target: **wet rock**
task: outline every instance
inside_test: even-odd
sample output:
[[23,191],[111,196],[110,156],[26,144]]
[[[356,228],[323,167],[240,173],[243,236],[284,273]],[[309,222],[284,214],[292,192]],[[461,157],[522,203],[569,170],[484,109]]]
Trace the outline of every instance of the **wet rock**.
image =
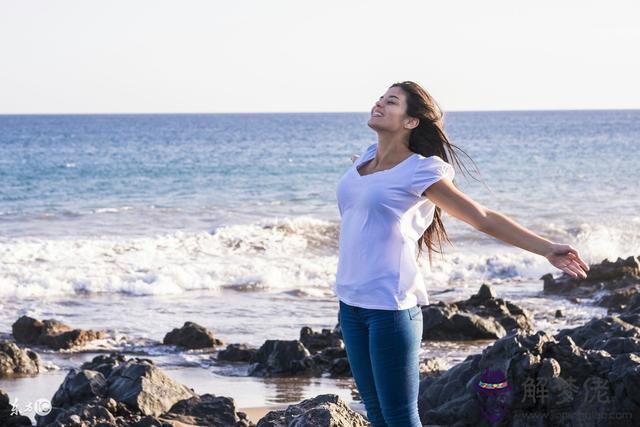
[[297,404],[288,406],[286,410],[271,411],[258,421],[257,427],[357,427],[370,425],[366,419],[358,413],[350,409],[346,403],[338,396],[333,394],[324,394],[303,401]]
[[563,312],[561,311],[563,310],[557,309],[555,313],[555,318],[563,318],[564,316]]
[[162,419],[170,422],[177,421],[189,425],[216,426],[229,426],[238,427],[253,426],[254,424],[249,421],[244,413],[236,411],[234,400],[228,397],[205,394],[178,401],[169,411],[162,416]]
[[76,346],[81,346],[93,340],[105,338],[107,334],[103,332],[99,332],[91,330],[73,329],[67,325],[54,319],[47,319],[42,321],[26,316],[21,316],[12,326],[12,333],[15,340],[18,343],[46,346],[56,350],[63,349],[69,349]]
[[297,340],[267,340],[260,348],[256,354],[255,358],[249,369],[248,375],[255,376],[289,375],[307,373],[316,373],[318,369],[314,364],[309,352],[303,344]]
[[20,349],[15,343],[4,341],[0,342],[0,377],[18,374],[35,374],[39,373],[41,364],[39,356],[36,353],[29,349]]
[[216,346],[223,345],[222,341],[215,338],[212,333],[202,326],[188,321],[180,328],[175,328],[164,336],[163,343],[166,345],[174,345],[190,349],[210,348]]
[[14,408],[9,398],[8,394],[1,390],[0,391],[0,426],[12,427],[27,426],[31,427],[32,423],[28,417],[20,415],[18,411]]
[[422,306],[423,316],[423,340],[460,340],[493,339],[501,338],[511,331],[518,330],[530,333],[533,329],[533,318],[530,312],[508,301],[495,297],[495,291],[489,286],[483,283],[477,294],[472,295],[469,299],[448,304],[443,302]]
[[245,344],[229,344],[225,349],[218,352],[217,357],[218,360],[237,362],[251,362],[255,356],[258,350],[250,347]]

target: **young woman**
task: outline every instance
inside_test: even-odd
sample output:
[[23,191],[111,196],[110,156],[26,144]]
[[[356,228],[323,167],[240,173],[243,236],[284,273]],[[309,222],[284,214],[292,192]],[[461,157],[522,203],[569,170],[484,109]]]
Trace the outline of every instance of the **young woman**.
[[341,219],[339,242],[339,259],[334,290],[339,300],[339,320],[352,373],[372,426],[421,427],[417,404],[419,383],[419,352],[423,326],[421,306],[429,303],[425,285],[417,264],[423,243],[428,247],[430,264],[434,236],[447,238],[441,219],[441,209],[481,231],[510,244],[545,257],[554,266],[575,277],[585,277],[589,268],[573,246],[552,242],[533,233],[499,212],[484,207],[460,191],[452,182],[455,172],[449,160],[459,161],[444,131],[441,111],[430,95],[415,82],[407,81],[393,84],[372,108],[368,124],[377,134],[378,142],[369,146],[337,184],[337,197]]

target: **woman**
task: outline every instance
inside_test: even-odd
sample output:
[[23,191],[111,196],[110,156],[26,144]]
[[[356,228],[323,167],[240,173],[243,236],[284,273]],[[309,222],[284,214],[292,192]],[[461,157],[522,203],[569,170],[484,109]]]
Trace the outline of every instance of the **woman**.
[[378,135],[378,143],[370,145],[338,183],[337,196],[341,218],[339,259],[334,290],[339,299],[339,320],[351,369],[372,426],[421,426],[417,405],[419,382],[419,351],[423,328],[421,306],[429,303],[425,285],[417,265],[417,259],[424,243],[428,247],[430,264],[434,236],[447,238],[441,219],[441,209],[481,231],[503,241],[544,257],[554,266],[574,277],[585,277],[589,268],[573,246],[549,241],[524,228],[506,216],[481,205],[457,189],[452,182],[455,172],[448,159],[459,161],[444,131],[441,111],[429,94],[415,82],[406,81],[393,84],[372,108],[368,124]]

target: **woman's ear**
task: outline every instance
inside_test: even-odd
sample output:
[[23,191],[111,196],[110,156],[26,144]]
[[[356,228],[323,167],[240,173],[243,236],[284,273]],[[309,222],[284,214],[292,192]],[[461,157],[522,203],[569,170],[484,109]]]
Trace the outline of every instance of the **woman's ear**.
[[420,121],[419,119],[414,117],[411,117],[405,121],[405,128],[409,129],[413,129],[417,127],[420,123]]

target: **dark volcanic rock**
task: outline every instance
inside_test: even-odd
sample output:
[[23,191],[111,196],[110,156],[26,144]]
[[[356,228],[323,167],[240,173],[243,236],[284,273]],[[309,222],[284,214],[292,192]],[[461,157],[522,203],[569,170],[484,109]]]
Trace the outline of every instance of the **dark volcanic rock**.
[[317,353],[327,348],[334,347],[338,347],[342,346],[342,338],[341,334],[336,333],[335,330],[323,329],[321,333],[314,332],[310,327],[303,327],[300,331],[300,340],[309,351],[312,354]]
[[[602,319],[597,318],[580,327],[562,330],[553,337],[541,330],[533,334],[514,331],[484,349],[482,354],[472,355],[436,378],[425,377],[420,384],[419,406],[421,418],[425,423],[448,425],[489,425],[486,413],[497,415],[489,405],[498,398],[507,405],[500,425],[533,426],[541,419],[553,420],[552,425],[572,425],[571,420],[580,419],[580,414],[593,414],[612,415],[598,420],[598,426],[638,425],[640,420],[640,357],[637,353],[637,327],[618,318],[608,316]],[[479,386],[480,377],[501,372],[508,386],[501,390],[487,390]]]
[[249,376],[256,376],[289,375],[295,374],[310,373],[317,373],[317,368],[310,357],[310,353],[300,341],[296,340],[267,340],[259,349],[252,364],[249,369]]
[[228,426],[241,427],[254,425],[247,418],[244,413],[236,411],[234,400],[228,397],[205,394],[199,396],[195,396],[188,399],[182,400],[172,406],[170,410],[162,416],[162,420],[173,421],[177,421],[191,425],[214,426]]
[[490,286],[483,284],[476,295],[472,295],[469,299],[448,304],[443,302],[422,306],[423,316],[423,340],[460,340],[493,339],[499,338],[515,330],[529,332],[533,331],[533,318],[530,312],[508,301],[495,297],[495,293]]
[[[151,362],[145,359],[127,359],[121,354],[112,353],[108,356],[97,356],[90,362],[86,362],[82,367],[100,369],[100,371],[87,369],[71,370],[52,399],[53,408],[51,412],[44,416],[36,415],[37,425],[49,427],[72,426],[164,427],[194,425],[203,426],[223,426],[246,427],[254,426],[243,412],[236,411],[233,399],[225,397],[207,394],[199,396],[185,386],[173,381]],[[108,373],[106,380],[103,373]]]
[[608,308],[612,311],[623,311],[632,298],[640,292],[640,256],[636,258],[632,256],[625,259],[618,257],[616,261],[612,262],[607,259],[598,264],[591,265],[586,278],[575,278],[565,273],[556,279],[550,273],[540,277],[543,281],[543,289],[545,293],[558,294],[571,298],[592,298],[596,292],[604,293],[595,300],[597,304]]
[[250,362],[255,356],[258,350],[253,348],[248,347],[246,344],[228,344],[225,350],[220,350],[217,355],[217,359],[220,360],[236,362]]
[[12,326],[12,333],[15,340],[18,343],[47,346],[53,349],[68,349],[77,346],[83,345],[90,341],[107,337],[107,333],[88,330],[74,329],[54,319],[47,319],[42,321],[26,316],[21,316]]
[[[90,361],[86,362],[81,365],[81,370],[91,370],[100,372],[106,378],[108,378],[113,368],[123,363],[127,360],[123,354],[114,352],[107,355],[100,355],[96,356]],[[151,364],[154,362],[150,359],[134,358],[138,361],[145,361]]]
[[286,410],[271,411],[258,421],[257,427],[357,427],[370,425],[367,420],[358,413],[350,409],[346,403],[338,396],[333,394],[326,394],[304,400],[297,404],[288,406]]
[[15,343],[4,341],[0,342],[0,377],[17,374],[35,374],[40,372],[40,360],[37,354],[29,349],[20,349]]
[[52,406],[65,408],[81,402],[85,402],[95,397],[106,397],[108,390],[108,385],[106,379],[100,372],[89,370],[82,370],[72,369],[67,375],[59,388],[54,395],[51,401]]
[[174,345],[192,349],[210,348],[216,346],[223,345],[222,341],[215,338],[212,333],[202,326],[192,322],[185,322],[181,328],[176,328],[166,334],[162,342],[167,345]]
[[108,395],[118,401],[128,405],[144,415],[157,416],[166,411],[178,401],[196,395],[191,389],[174,381],[158,368],[150,363],[130,360],[114,368],[108,378]]

